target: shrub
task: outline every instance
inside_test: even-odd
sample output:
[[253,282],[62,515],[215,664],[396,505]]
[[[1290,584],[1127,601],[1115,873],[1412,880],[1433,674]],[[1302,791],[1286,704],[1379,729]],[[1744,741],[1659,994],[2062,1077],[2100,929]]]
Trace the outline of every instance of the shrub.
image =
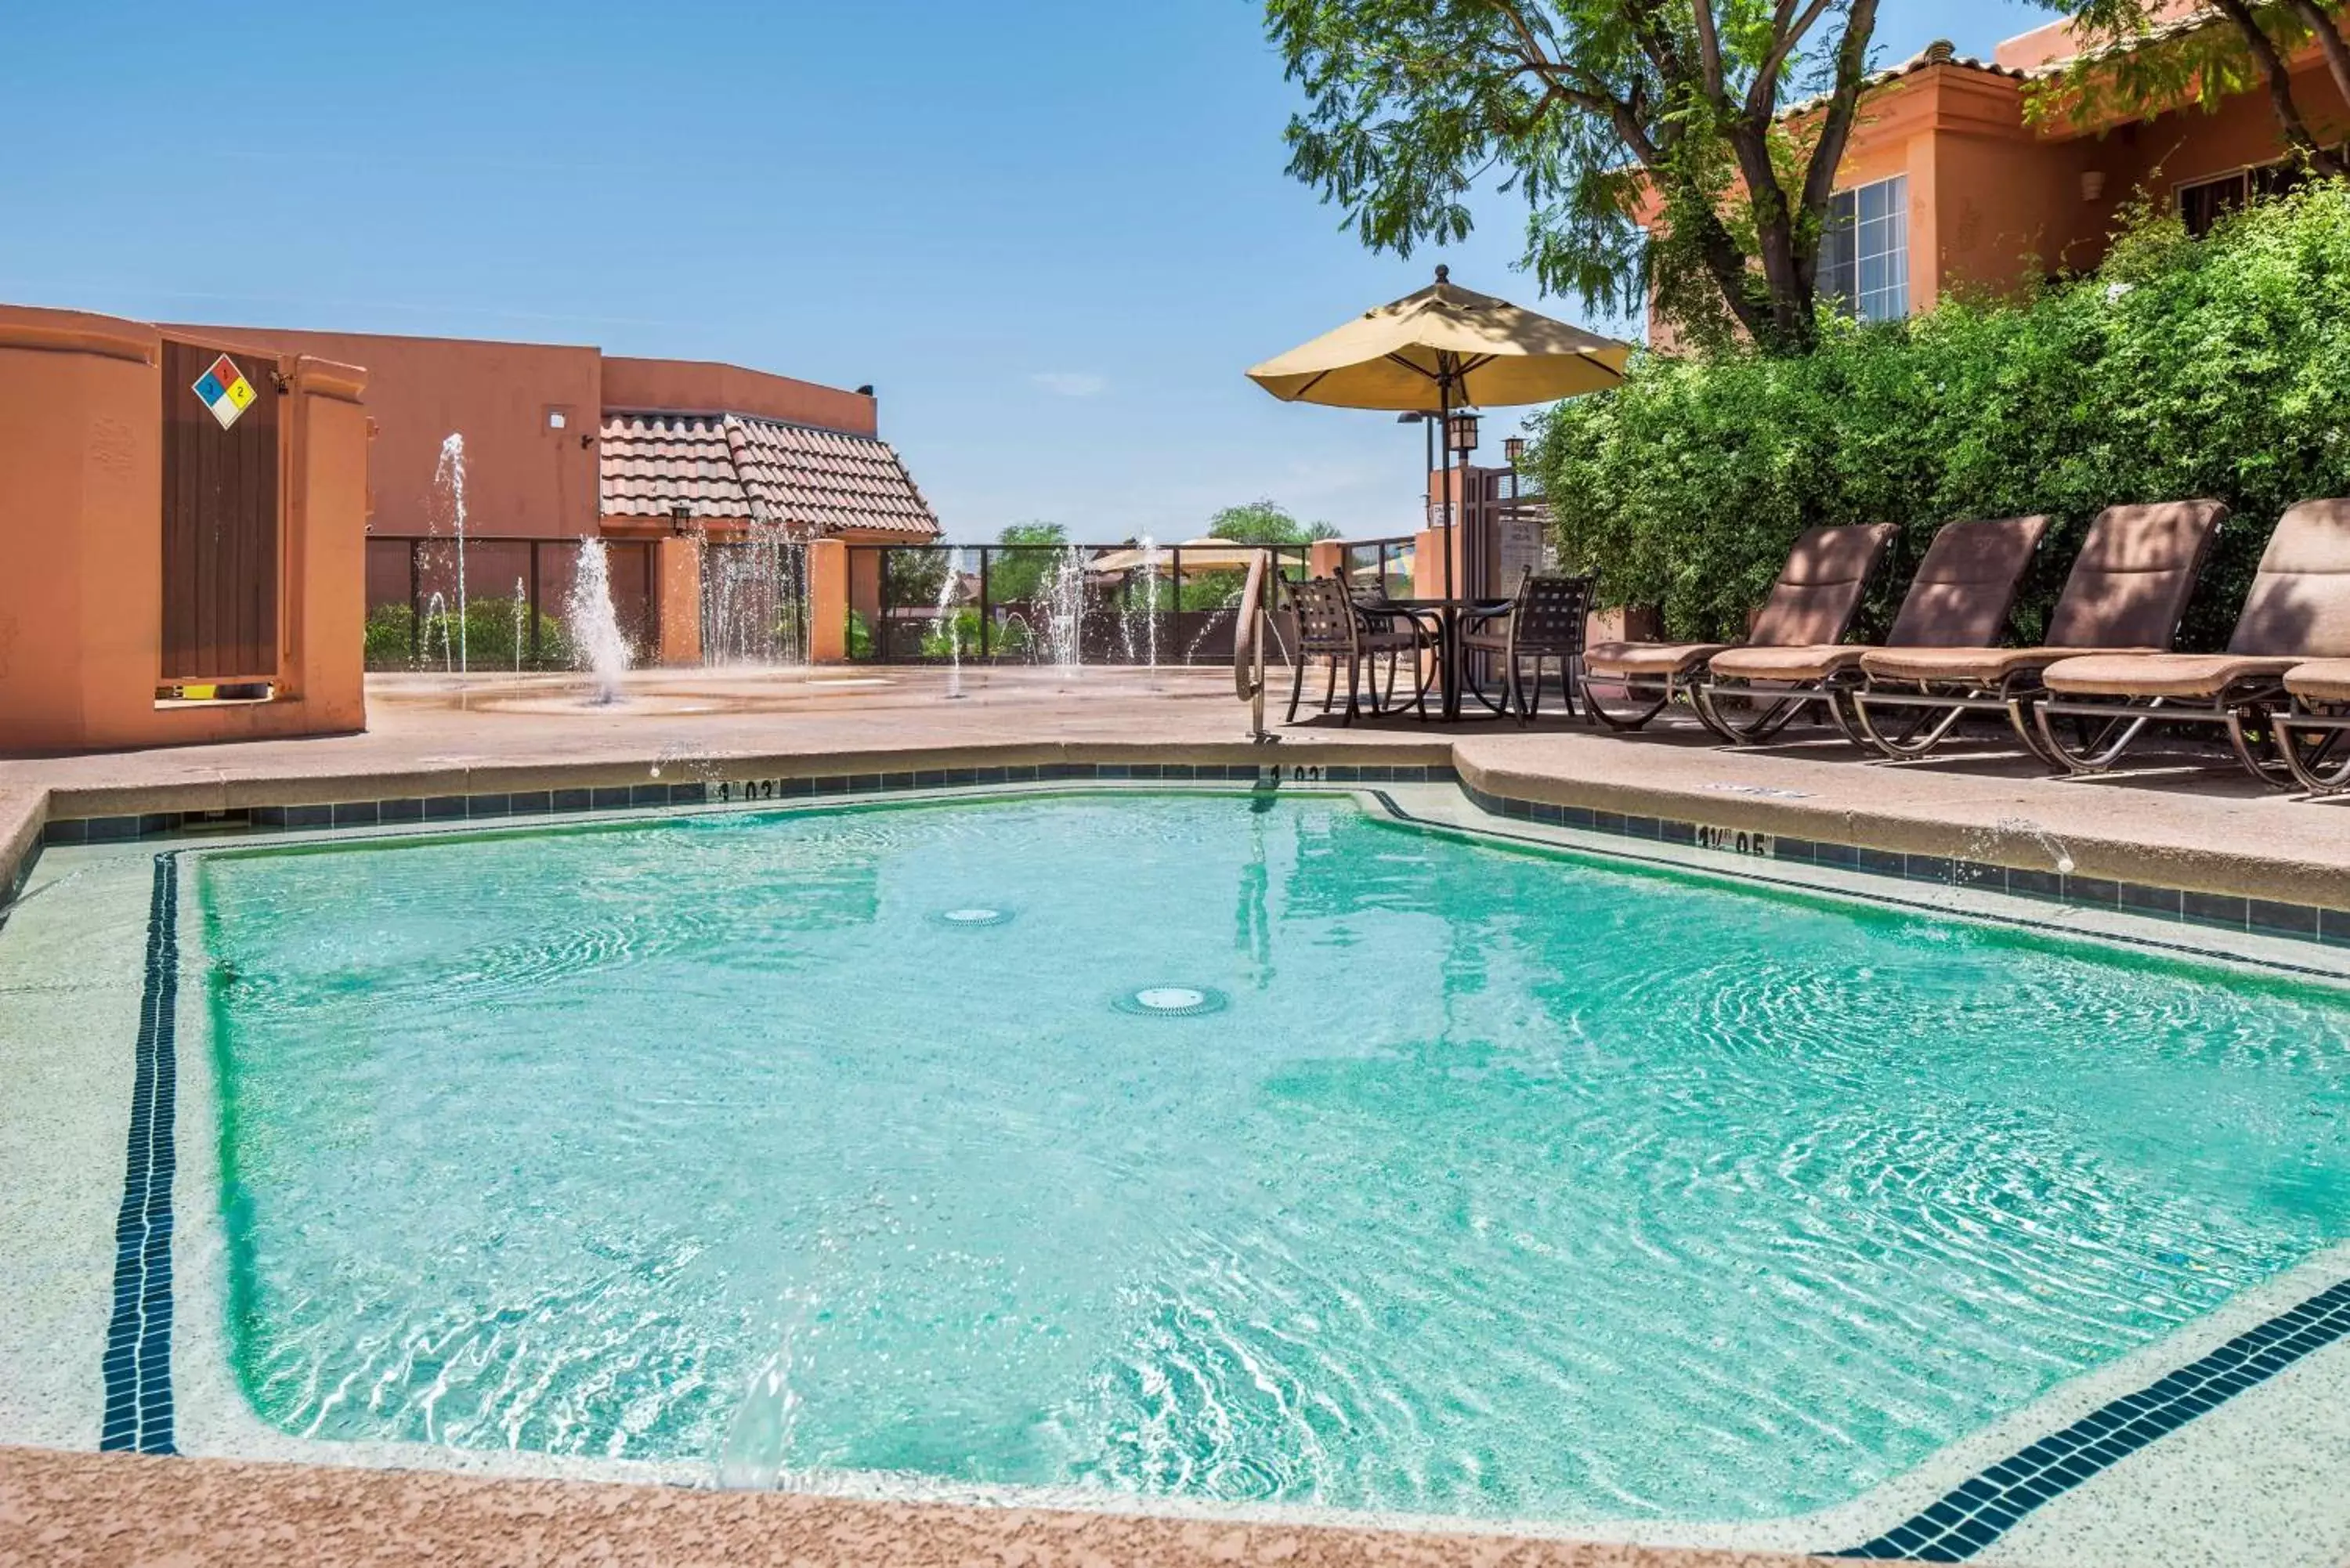
[[[1913,565],[1941,520],[2050,512],[2056,524],[2017,608],[2018,635],[2038,634],[2091,517],[2106,504],[2213,495],[2234,509],[2182,632],[2182,648],[2223,645],[2271,525],[2294,500],[2350,493],[2350,184],[2328,181],[2235,214],[2203,240],[2190,239],[2174,218],[2139,211],[2097,275],[2053,284],[2021,300],[1954,297],[1918,318],[1871,327],[1835,321],[1812,356],[1777,358],[1742,349],[1689,360],[1641,354],[1621,389],[1560,404],[1543,416],[1533,463],[1552,503],[1564,558],[1598,569],[1605,603],[1661,605],[1672,636],[1738,637],[1800,529],[1817,523],[1901,522],[1903,566]],[[1907,569],[1872,606],[1880,630]]]
[[529,670],[570,669],[575,658],[558,620],[541,612],[538,618],[538,651],[532,657],[527,608],[518,618],[514,600],[492,597],[471,600],[465,608],[462,633],[454,610],[427,611],[420,619],[406,603],[384,603],[369,613],[364,628],[364,663],[370,670],[442,669],[453,663],[462,646],[467,666],[476,671],[517,669],[517,633],[522,638],[519,668]]

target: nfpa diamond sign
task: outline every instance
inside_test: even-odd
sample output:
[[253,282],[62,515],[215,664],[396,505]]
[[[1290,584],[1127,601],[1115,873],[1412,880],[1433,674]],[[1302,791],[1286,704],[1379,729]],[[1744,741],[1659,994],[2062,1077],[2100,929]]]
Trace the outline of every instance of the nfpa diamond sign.
[[192,388],[224,430],[232,426],[256,397],[254,388],[226,354],[219,356]]

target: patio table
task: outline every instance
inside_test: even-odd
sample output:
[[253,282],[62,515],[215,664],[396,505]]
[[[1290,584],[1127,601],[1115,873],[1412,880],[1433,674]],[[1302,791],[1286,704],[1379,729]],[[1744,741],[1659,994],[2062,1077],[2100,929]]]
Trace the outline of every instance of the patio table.
[[1512,599],[1457,595],[1390,597],[1365,602],[1361,607],[1369,615],[1390,614],[1435,618],[1439,630],[1437,648],[1440,687],[1440,717],[1446,722],[1456,722],[1461,715],[1461,659],[1467,652],[1461,640],[1469,621],[1509,610]]

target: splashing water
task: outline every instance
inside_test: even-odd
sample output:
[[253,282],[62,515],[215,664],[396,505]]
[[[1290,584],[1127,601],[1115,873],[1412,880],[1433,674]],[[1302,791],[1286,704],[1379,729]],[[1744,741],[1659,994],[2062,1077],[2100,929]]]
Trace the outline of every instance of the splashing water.
[[527,584],[519,575],[515,580],[513,606],[514,647],[514,670],[518,674],[522,669],[529,607]]
[[[1139,605],[1130,592],[1121,616],[1121,634],[1128,663],[1142,664],[1154,670],[1158,665],[1160,598],[1160,576],[1166,554],[1147,534],[1139,540],[1139,563],[1135,569],[1142,575]],[[1137,635],[1138,621],[1141,631],[1139,639]]]
[[[2076,864],[2065,846],[2040,825],[2027,818],[2005,817],[1997,820],[1989,830],[1970,836],[1979,839],[1985,851],[1994,848],[2003,840],[2021,839],[2034,844],[2049,857],[2053,867],[2059,875],[2072,875]],[[1978,857],[1991,858],[1987,852]]]
[[945,565],[931,625],[931,636],[944,639],[949,654],[950,670],[946,700],[960,700],[962,696],[960,665],[960,628],[953,610],[953,602],[960,581],[958,571],[959,553],[950,550],[945,558]]
[[804,667],[807,662],[802,622],[806,545],[790,537],[784,526],[757,519],[739,544],[701,540],[705,593],[702,650],[703,664]]
[[610,593],[607,553],[602,540],[590,538],[581,541],[577,568],[567,605],[567,619],[579,666],[592,674],[595,683],[594,702],[606,705],[619,700],[621,678],[631,663],[629,646],[619,627]]
[[455,673],[455,664],[447,605],[444,596],[435,590],[426,597],[424,607],[424,629],[420,639],[416,655],[421,668],[428,659],[431,629],[435,624],[439,627],[443,646],[444,671]]
[[789,1458],[804,1398],[793,1386],[797,1323],[787,1324],[779,1347],[758,1370],[731,1421],[717,1464],[718,1485],[732,1490],[772,1490],[776,1486]]
[[466,603],[466,508],[464,490],[464,446],[462,432],[452,432],[442,441],[435,471],[435,484],[450,496],[455,541],[456,566],[455,570],[457,664],[459,672],[469,672],[465,623]]
[[1086,557],[1074,545],[1062,552],[1045,586],[1045,606],[1047,617],[1047,646],[1052,662],[1066,673],[1074,674],[1081,666],[1080,631],[1084,604]]

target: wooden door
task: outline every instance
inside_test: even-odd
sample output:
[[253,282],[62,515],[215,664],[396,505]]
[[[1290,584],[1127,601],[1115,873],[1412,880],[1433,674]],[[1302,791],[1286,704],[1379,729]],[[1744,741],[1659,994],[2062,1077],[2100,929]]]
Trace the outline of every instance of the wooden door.
[[[165,338],[162,347],[162,677],[174,681],[270,681],[277,677],[279,550],[278,394],[270,357]],[[225,426],[213,406],[224,400],[243,404]],[[211,374],[217,369],[240,376],[246,392],[230,398],[236,386]]]

